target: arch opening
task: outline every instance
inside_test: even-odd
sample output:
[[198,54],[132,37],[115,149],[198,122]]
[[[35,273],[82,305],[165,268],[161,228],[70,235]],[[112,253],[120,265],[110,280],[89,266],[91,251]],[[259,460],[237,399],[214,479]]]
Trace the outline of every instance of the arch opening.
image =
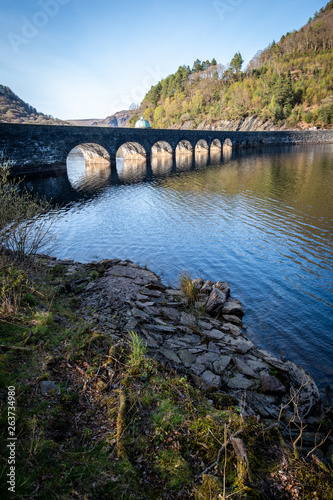
[[171,145],[168,142],[164,141],[158,141],[152,146],[151,150],[152,156],[172,156],[173,152]]
[[118,150],[116,154],[117,159],[118,158],[129,159],[145,159],[146,157],[146,151],[144,147],[140,144],[136,142],[127,142],[122,145]]
[[141,144],[134,142],[128,142],[121,145],[116,154],[116,167],[119,180],[123,182],[140,182],[146,175],[146,156],[147,156],[145,148]]
[[223,145],[223,149],[227,149],[228,148],[232,149],[233,148],[233,144],[231,140],[232,139],[226,138],[224,141]]
[[209,152],[209,146],[207,142],[205,140],[201,139],[196,144],[195,148],[195,152],[201,154],[201,153],[206,154]]
[[187,140],[182,140],[177,144],[176,149],[176,155],[181,154],[191,155],[193,152],[193,148],[191,143]]
[[221,151],[222,147],[221,143],[219,139],[214,139],[211,144],[211,152],[216,152]]
[[109,182],[111,172],[110,163],[110,156],[106,149],[97,144],[91,143],[84,143],[78,145],[71,150],[68,155],[66,161],[68,179],[72,187],[77,190],[91,190],[103,187]]

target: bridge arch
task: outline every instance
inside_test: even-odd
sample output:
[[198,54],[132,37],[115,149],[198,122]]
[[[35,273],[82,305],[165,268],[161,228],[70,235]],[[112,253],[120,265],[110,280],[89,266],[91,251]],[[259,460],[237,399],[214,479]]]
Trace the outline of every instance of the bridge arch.
[[172,146],[166,141],[158,141],[152,146],[151,150],[151,154],[155,156],[156,155],[171,155],[172,157],[173,151]]
[[196,143],[195,148],[196,153],[208,153],[209,151],[209,145],[207,141],[203,139],[201,139]]
[[145,159],[147,155],[146,149],[141,144],[137,142],[133,142],[129,141],[124,143],[119,146],[117,150],[116,155],[117,158],[132,159]]
[[184,139],[179,141],[175,148],[176,154],[192,154],[194,149],[194,148],[190,141]]
[[76,190],[82,191],[96,189],[106,186],[109,181],[111,172],[110,165],[110,156],[106,149],[98,144],[92,143],[82,143],[72,148],[67,155],[66,161],[67,177],[72,187]]
[[216,138],[217,139],[213,139],[210,146],[211,151],[221,150],[222,149],[222,145],[220,140]]

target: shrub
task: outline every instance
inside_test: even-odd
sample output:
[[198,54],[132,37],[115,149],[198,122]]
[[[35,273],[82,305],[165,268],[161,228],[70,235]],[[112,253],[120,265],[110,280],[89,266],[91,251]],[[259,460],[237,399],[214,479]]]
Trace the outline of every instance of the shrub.
[[48,215],[52,210],[51,204],[47,201],[37,196],[33,196],[31,192],[26,188],[22,186],[22,179],[16,180],[10,178],[11,163],[7,162],[0,158],[0,251],[7,249],[15,253],[17,257],[21,260],[28,256],[36,254],[43,246],[51,240],[50,231],[52,223]]

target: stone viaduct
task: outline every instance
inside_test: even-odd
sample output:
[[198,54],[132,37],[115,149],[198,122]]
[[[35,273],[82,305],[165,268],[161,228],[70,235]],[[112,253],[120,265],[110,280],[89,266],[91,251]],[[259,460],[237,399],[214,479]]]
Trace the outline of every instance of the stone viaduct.
[[86,151],[86,155],[93,157],[102,157],[111,161],[111,169],[116,168],[116,158],[119,148],[124,147],[127,154],[141,154],[149,163],[153,153],[160,151],[168,152],[175,160],[176,150],[194,150],[199,147],[205,149],[209,156],[211,145],[215,146],[222,150],[224,144],[237,148],[254,148],[267,145],[285,145],[333,143],[333,130],[252,132],[244,132],[189,130],[149,129],[94,127],[81,127],[73,126],[14,124],[0,123],[0,152],[5,158],[13,162],[13,174],[44,173],[65,170],[67,156],[76,147],[82,145],[82,149]]

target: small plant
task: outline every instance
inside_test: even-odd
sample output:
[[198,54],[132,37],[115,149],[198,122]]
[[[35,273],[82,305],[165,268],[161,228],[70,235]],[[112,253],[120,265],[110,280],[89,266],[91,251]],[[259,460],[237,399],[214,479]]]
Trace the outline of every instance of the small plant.
[[10,179],[10,173],[12,164],[0,157],[0,250],[8,249],[15,253],[18,259],[22,260],[28,256],[35,255],[45,244],[49,243],[52,239],[50,232],[52,223],[47,215],[52,211],[51,203],[39,197],[35,196],[25,188],[22,187],[22,179],[16,180]]
[[198,300],[199,296],[199,290],[196,284],[192,279],[191,274],[187,272],[185,272],[181,274],[180,279],[180,285],[181,289],[185,294],[188,300],[190,306],[191,305],[192,305]]

